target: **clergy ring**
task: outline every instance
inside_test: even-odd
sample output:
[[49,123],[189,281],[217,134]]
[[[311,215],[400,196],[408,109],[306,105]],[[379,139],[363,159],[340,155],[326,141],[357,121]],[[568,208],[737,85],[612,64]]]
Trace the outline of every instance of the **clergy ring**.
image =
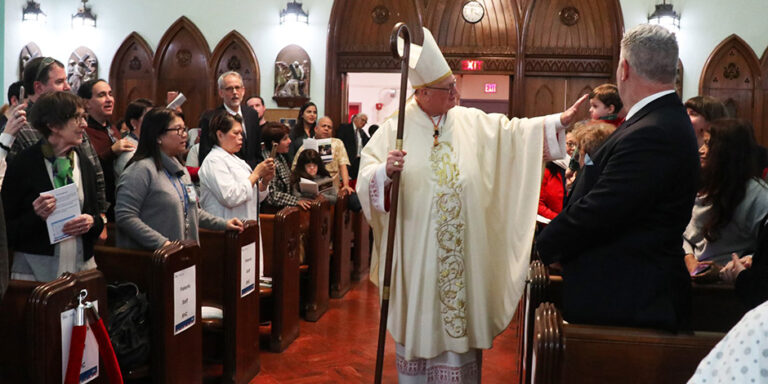
[[398,167],[400,165],[399,161],[395,160],[397,161],[394,161],[393,165],[396,167]]

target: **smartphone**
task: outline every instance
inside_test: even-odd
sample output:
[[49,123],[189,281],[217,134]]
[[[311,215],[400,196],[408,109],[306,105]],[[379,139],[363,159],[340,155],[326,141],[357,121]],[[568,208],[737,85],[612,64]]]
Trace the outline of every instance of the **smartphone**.
[[274,158],[276,156],[277,152],[278,143],[273,143],[272,150],[271,148],[270,158]]
[[19,104],[23,103],[26,96],[24,86],[22,86],[24,85],[20,86],[19,94],[19,98],[18,102]]
[[711,268],[711,264],[705,264],[701,263],[695,268],[693,272],[691,272],[691,276],[694,276],[702,274],[706,272]]

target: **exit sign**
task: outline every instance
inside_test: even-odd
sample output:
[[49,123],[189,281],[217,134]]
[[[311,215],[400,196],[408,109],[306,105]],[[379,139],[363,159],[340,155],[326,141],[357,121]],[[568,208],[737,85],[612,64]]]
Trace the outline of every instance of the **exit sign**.
[[495,83],[485,83],[484,92],[487,93],[496,93],[497,91],[497,84]]
[[467,71],[481,71],[483,66],[483,61],[481,60],[462,60],[461,62],[462,68],[462,70]]

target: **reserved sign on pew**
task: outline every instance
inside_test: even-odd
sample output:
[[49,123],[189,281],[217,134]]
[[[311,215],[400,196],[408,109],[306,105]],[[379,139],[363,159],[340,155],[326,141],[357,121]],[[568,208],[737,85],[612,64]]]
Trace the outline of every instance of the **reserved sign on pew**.
[[255,291],[256,275],[255,271],[256,269],[255,259],[256,253],[256,243],[251,243],[241,247],[241,286],[240,290],[241,298]]
[[173,284],[174,288],[174,336],[189,328],[195,324],[196,304],[196,270],[194,265],[174,273],[174,280]]

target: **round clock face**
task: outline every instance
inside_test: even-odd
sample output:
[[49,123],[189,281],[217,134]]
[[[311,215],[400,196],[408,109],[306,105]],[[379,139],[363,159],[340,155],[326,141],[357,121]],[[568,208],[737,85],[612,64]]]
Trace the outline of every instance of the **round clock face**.
[[484,9],[482,5],[477,0],[473,0],[464,4],[462,11],[462,15],[466,22],[473,24],[479,22],[483,18],[484,14]]

